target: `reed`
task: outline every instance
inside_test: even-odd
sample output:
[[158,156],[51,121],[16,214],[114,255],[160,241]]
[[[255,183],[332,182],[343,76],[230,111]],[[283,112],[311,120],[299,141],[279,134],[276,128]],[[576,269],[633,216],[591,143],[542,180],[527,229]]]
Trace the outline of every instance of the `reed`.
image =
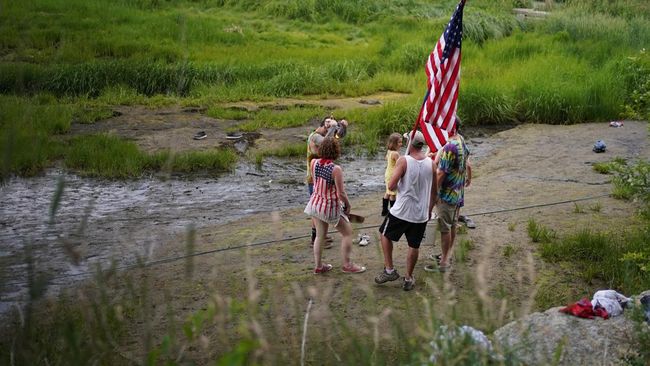
[[0,96],[0,146],[2,146],[2,170],[0,176],[4,179],[12,174],[33,175],[38,173],[56,159],[60,157],[62,146],[57,139],[69,130],[73,111],[72,107],[65,105],[50,105],[51,96],[41,95],[28,100],[9,96]]
[[233,168],[237,159],[235,153],[228,149],[199,152],[193,152],[174,154],[167,152],[148,154],[141,151],[135,143],[123,140],[116,136],[105,134],[80,136],[71,139],[63,160],[67,167],[78,172],[83,175],[119,179],[139,177],[148,172],[168,171],[172,173],[211,172],[225,172]]

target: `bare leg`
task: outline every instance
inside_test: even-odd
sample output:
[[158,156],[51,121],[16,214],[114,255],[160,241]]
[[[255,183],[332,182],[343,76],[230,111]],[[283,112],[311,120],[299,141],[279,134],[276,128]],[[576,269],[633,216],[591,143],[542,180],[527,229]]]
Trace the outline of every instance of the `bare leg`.
[[338,224],[336,228],[342,236],[341,251],[341,256],[343,260],[343,266],[350,266],[350,255],[352,248],[352,238],[353,230],[351,224],[344,219],[340,219]]
[[449,258],[450,250],[452,246],[452,233],[453,227],[449,232],[443,233],[441,231],[441,243],[442,253],[441,258],[440,265],[445,266],[449,265]]
[[441,233],[442,249],[442,254],[441,258],[440,265],[444,266],[448,266],[450,263],[450,258],[453,252],[453,247],[456,235],[456,224],[458,221],[459,209],[457,208],[454,214],[454,219],[451,225],[450,231],[446,233]]
[[387,269],[393,269],[393,261],[392,259],[393,245],[392,241],[385,236],[381,234],[381,240],[382,248],[384,259],[384,267]]
[[316,237],[313,248],[314,252],[315,268],[321,268],[322,264],[321,262],[322,248],[328,228],[328,224],[325,222],[318,219],[314,219],[316,226]]
[[419,254],[419,249],[409,247],[407,257],[407,272],[405,276],[406,279],[411,279],[412,277],[413,271],[417,262]]

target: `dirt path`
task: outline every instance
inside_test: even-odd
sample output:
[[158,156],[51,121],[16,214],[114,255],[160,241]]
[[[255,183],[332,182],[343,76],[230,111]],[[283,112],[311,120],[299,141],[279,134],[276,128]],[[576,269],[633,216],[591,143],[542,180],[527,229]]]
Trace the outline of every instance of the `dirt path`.
[[[647,123],[626,122],[624,128],[609,128],[606,123],[566,126],[526,125],[473,141],[494,146],[493,154],[475,165],[473,185],[467,192],[465,214],[472,216],[478,227],[459,236],[458,241],[471,241],[472,245],[464,260],[457,253],[451,271],[443,275],[426,273],[422,269],[427,254],[439,251],[439,244],[431,246],[434,234],[428,234],[415,274],[417,283],[415,292],[404,293],[397,282],[379,286],[373,284],[373,278],[382,268],[381,250],[376,229],[380,222],[379,209],[381,192],[352,200],[353,210],[367,217],[367,221],[355,231],[370,233],[372,244],[366,247],[354,247],[354,261],[369,266],[367,273],[351,276],[338,271],[322,276],[311,275],[313,261],[307,237],[236,250],[229,250],[196,257],[193,262],[193,277],[183,277],[186,263],[180,261],[150,268],[144,274],[152,286],[153,304],[169,302],[177,312],[175,319],[181,322],[190,314],[224,299],[258,304],[255,313],[267,335],[279,331],[289,348],[296,349],[300,341],[300,326],[308,298],[314,299],[313,332],[334,342],[328,331],[332,317],[344,320],[347,326],[371,334],[370,324],[386,314],[386,310],[412,321],[430,316],[430,312],[489,332],[506,322],[535,310],[535,296],[547,288],[572,289],[582,285],[555,283],[552,274],[555,269],[547,267],[536,255],[536,245],[527,237],[526,224],[530,217],[561,234],[584,228],[617,228],[631,223],[631,204],[607,196],[577,203],[583,210],[576,210],[576,204],[563,204],[490,214],[480,213],[603,195],[610,193],[609,177],[592,171],[592,163],[608,161],[619,156],[628,159],[649,159]],[[254,216],[222,226],[207,227],[199,232],[195,245],[195,251],[205,251],[232,246],[306,235],[310,226],[300,206],[289,210]],[[151,308],[155,334],[164,334],[170,320],[163,306]],[[394,254],[398,271],[403,271],[405,266],[405,245],[397,244]],[[203,331],[208,342],[218,342],[224,331],[215,325]],[[164,257],[184,254],[183,237],[179,237]],[[200,359],[212,359],[224,350],[209,347],[195,355]],[[597,139],[606,140],[608,153],[596,154],[590,150]],[[341,260],[336,248],[324,252],[325,260],[337,266]],[[226,337],[239,338],[233,332]],[[141,333],[133,329],[133,336]],[[424,300],[430,307],[422,306]]]

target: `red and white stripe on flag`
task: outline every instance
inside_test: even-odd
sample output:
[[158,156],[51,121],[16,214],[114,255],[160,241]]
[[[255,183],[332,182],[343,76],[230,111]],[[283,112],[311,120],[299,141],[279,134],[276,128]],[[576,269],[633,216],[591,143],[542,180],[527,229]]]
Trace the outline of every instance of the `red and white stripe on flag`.
[[417,122],[430,148],[434,152],[440,149],[447,141],[449,136],[454,134],[456,129],[456,118],[458,91],[460,76],[462,29],[462,16],[465,0],[461,0],[455,10],[445,30],[428,58],[425,68],[428,89]]

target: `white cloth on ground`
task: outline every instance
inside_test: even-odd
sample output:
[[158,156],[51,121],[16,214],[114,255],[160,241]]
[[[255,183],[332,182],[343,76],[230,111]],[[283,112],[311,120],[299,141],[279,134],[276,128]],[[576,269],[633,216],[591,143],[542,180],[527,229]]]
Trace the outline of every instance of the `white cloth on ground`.
[[631,299],[626,297],[619,293],[614,290],[600,290],[595,293],[591,302],[594,309],[599,306],[605,309],[610,317],[621,315],[623,312],[623,308]]

